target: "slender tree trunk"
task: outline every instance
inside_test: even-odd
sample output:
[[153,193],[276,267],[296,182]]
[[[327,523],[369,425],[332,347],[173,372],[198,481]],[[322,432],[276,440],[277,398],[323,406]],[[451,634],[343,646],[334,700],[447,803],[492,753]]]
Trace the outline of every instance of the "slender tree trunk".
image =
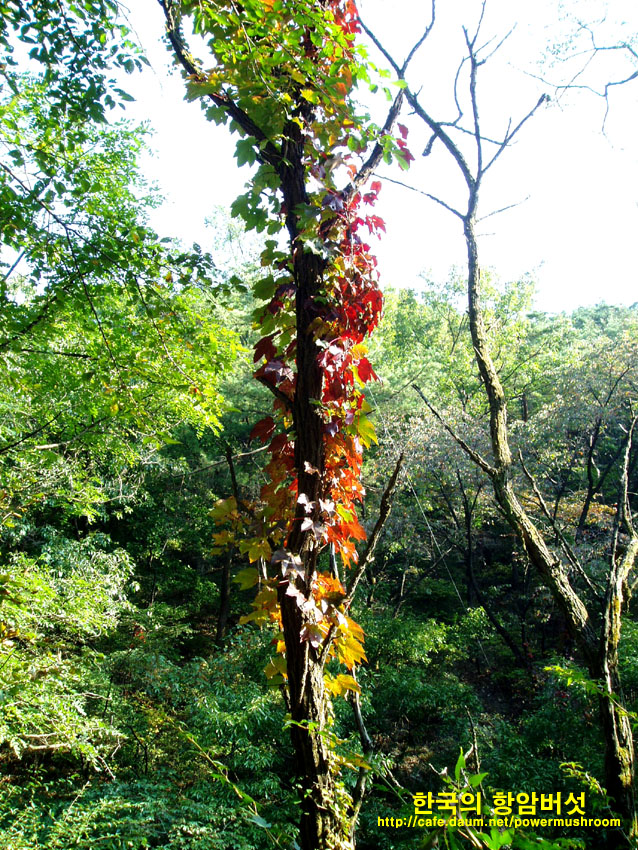
[[353,846],[349,837],[349,824],[346,817],[347,797],[337,786],[334,756],[328,742],[331,709],[323,678],[323,665],[318,658],[317,651],[307,642],[300,641],[299,635],[303,627],[303,618],[295,599],[284,593],[280,595],[283,629],[285,638],[291,721],[291,734],[301,785],[300,843],[303,850],[326,850],[334,848],[348,850]]
[[216,630],[216,642],[218,646],[222,646],[224,642],[230,608],[230,571],[232,555],[230,550],[223,566],[220,584],[220,599]]
[[[600,700],[600,711],[605,741],[605,772],[607,792],[613,799],[616,810],[631,823],[631,834],[635,839],[638,835],[634,778],[634,750],[632,730],[629,718],[621,703],[622,691],[618,665],[618,652],[621,634],[623,602],[627,594],[627,580],[638,556],[638,534],[634,531],[629,513],[628,493],[628,473],[633,431],[636,423],[634,418],[627,437],[619,502],[605,605],[599,664],[594,677],[602,683],[603,691]],[[617,557],[617,532],[624,520],[630,534],[628,544],[623,557]]]
[[[282,574],[279,591],[286,656],[291,718],[291,736],[301,783],[301,809],[300,838],[302,850],[349,850],[352,846],[346,814],[347,801],[338,799],[335,765],[328,741],[330,714],[330,704],[323,677],[323,663],[318,650],[300,636],[308,622],[295,597],[286,594],[287,582]],[[324,469],[324,437],[323,422],[318,403],[322,394],[322,373],[318,359],[318,351],[310,326],[315,317],[311,309],[321,286],[324,261],[297,242],[298,231],[297,210],[308,202],[303,161],[303,138],[299,125],[290,121],[286,128],[280,177],[287,213],[286,221],[291,243],[296,294],[297,375],[292,411],[295,435],[295,467],[298,483],[298,493],[316,504],[321,496],[321,474]],[[286,551],[300,559],[303,578],[297,578],[297,589],[309,599],[317,565],[318,547],[313,535],[300,529],[306,512],[298,503],[296,519],[286,542]]]
[[[605,750],[605,782],[615,809],[625,820],[632,840],[637,834],[636,814],[633,784],[634,768],[632,731],[625,711],[618,703],[620,686],[617,659],[617,652],[620,635],[623,591],[627,576],[638,554],[638,537],[632,533],[627,553],[619,564],[613,556],[606,603],[603,633],[599,638],[585,605],[573,588],[561,560],[549,549],[544,538],[519,502],[511,482],[512,461],[508,437],[506,400],[501,382],[491,357],[480,301],[480,275],[477,246],[474,230],[474,216],[471,212],[464,220],[465,234],[468,251],[468,293],[470,328],[477,362],[489,403],[491,439],[495,465],[490,472],[496,498],[511,526],[523,544],[533,565],[552,594],[566,621],[569,632],[579,647],[591,677],[600,682],[604,690],[600,698],[601,721]],[[630,432],[625,460],[625,483],[631,440]],[[620,847],[617,836],[610,839],[609,847]]]
[[634,816],[636,800],[633,781],[634,767],[633,737],[630,722],[626,712],[618,702],[618,696],[620,689],[620,679],[617,665],[603,664],[599,679],[606,693],[599,698],[599,709],[605,744],[604,766],[606,791],[612,800],[612,808],[626,819],[631,820]]

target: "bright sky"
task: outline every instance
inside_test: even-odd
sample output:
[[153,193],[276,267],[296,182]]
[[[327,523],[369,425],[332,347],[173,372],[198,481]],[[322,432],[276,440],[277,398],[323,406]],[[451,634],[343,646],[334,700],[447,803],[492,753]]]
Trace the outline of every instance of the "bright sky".
[[[484,69],[479,91],[483,133],[500,137],[511,116],[515,125],[546,90],[552,97],[550,105],[539,110],[488,175],[482,197],[482,215],[522,201],[518,206],[481,223],[481,263],[508,279],[529,273],[538,283],[538,308],[555,311],[600,302],[631,304],[638,300],[638,276],[634,250],[638,234],[638,80],[613,88],[604,134],[601,130],[605,113],[604,100],[583,89],[563,93],[538,81],[539,74],[556,83],[572,76],[586,64],[587,39],[566,46],[560,40],[574,22],[563,18],[569,12],[587,22],[602,18],[606,4],[598,0],[489,0],[482,35],[497,42],[515,25],[511,36]],[[144,45],[153,70],[126,80],[126,88],[138,99],[130,112],[138,119],[148,119],[156,132],[153,143],[157,155],[145,162],[147,176],[157,181],[168,200],[153,220],[158,230],[190,242],[210,243],[203,223],[217,205],[228,207],[249,177],[249,168],[237,169],[233,158],[234,144],[225,130],[206,122],[197,104],[183,102],[183,83],[176,71],[169,75],[170,59],[160,40],[163,27],[160,7],[152,0],[138,0],[130,18]],[[376,248],[384,284],[418,288],[423,271],[436,281],[444,281],[453,266],[462,266],[465,254],[459,220],[415,192],[385,183],[377,210],[385,218],[388,232]],[[414,62],[408,78],[420,94],[421,104],[440,120],[454,119],[453,81],[463,48],[462,24],[476,25],[479,0],[440,0],[436,27]],[[359,0],[362,17],[397,59],[402,60],[428,19],[430,2],[417,0]],[[427,141],[423,126],[406,112],[401,119],[410,129],[408,141],[416,160],[408,174],[395,167],[381,171],[453,204],[462,199],[461,186],[441,147],[425,159],[420,156]],[[638,33],[638,4],[633,0],[613,0],[606,21],[595,28],[600,45],[617,44]],[[635,69],[625,51],[600,52],[576,82],[602,89],[606,80],[628,77]],[[541,60],[552,45],[562,58],[576,54],[569,65],[541,66]]]

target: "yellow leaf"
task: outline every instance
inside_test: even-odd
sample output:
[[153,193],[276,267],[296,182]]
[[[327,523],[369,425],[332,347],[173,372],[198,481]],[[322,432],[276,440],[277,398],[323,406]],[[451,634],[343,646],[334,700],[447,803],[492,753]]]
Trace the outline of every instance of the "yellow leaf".
[[287,677],[287,667],[285,658],[279,655],[269,660],[264,671],[267,678],[270,679],[277,675],[281,675],[285,680]]
[[336,680],[343,692],[344,691],[352,691],[360,694],[361,690],[360,686],[352,676],[345,674],[339,674]]
[[352,691],[356,693],[361,693],[361,689],[359,685],[352,676],[345,674],[340,674],[336,677],[332,677],[328,673],[325,678],[325,687],[335,696],[339,696],[348,691]]
[[239,547],[242,553],[248,553],[249,560],[251,563],[257,561],[260,557],[269,560],[271,555],[271,548],[267,541],[260,539],[251,539],[253,540],[242,541]]
[[363,343],[358,343],[351,348],[351,352],[353,359],[358,360],[365,356],[368,352],[368,347]]
[[231,498],[217,500],[209,515],[219,523],[230,519],[232,515],[237,513],[237,503],[234,497],[229,497]]
[[250,622],[254,622],[260,626],[269,622],[270,618],[268,612],[263,609],[256,609],[249,613],[240,617],[239,622],[242,625]]
[[317,92],[309,88],[301,89],[301,96],[305,99],[311,103],[316,104],[319,102],[319,96]]

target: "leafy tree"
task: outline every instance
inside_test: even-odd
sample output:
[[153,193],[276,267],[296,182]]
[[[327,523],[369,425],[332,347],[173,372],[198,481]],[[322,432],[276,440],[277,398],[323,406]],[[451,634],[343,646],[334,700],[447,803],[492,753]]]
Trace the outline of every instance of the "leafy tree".
[[[301,842],[303,847],[351,846],[358,806],[338,780],[338,767],[330,740],[330,703],[324,670],[327,659],[336,655],[351,670],[364,656],[360,630],[345,612],[351,600],[336,574],[319,571],[319,552],[331,544],[347,566],[356,558],[354,540],[364,537],[353,504],[363,496],[360,483],[361,449],[375,439],[360,386],[374,377],[362,340],[377,324],[381,307],[373,260],[359,230],[365,227],[373,234],[384,227],[380,219],[362,210],[377,199],[378,183],[364,196],[360,190],[379,162],[394,155],[406,166],[410,156],[404,142],[390,134],[403,97],[399,88],[382,129],[355,113],[352,88],[369,73],[353,43],[358,26],[354,2],[290,3],[279,0],[244,4],[241,9],[222,3],[162,3],[171,47],[189,78],[189,97],[202,99],[209,119],[230,125],[241,137],[237,144],[238,163],[259,163],[248,192],[237,200],[232,209],[249,227],[275,235],[285,226],[290,243],[285,251],[270,239],[261,259],[274,270],[253,289],[265,306],[256,313],[262,336],[255,351],[258,379],[273,391],[276,417],[284,428],[272,439],[276,421],[270,416],[254,428],[254,435],[270,443],[269,483],[262,489],[259,513],[236,497],[217,513],[237,530],[242,509],[256,526],[254,539],[243,544],[251,560],[269,564],[252,618],[277,622],[283,633],[280,645],[286,663],[273,662],[274,672],[285,674],[292,737],[301,774]],[[191,18],[194,31],[206,38],[214,66],[208,71],[184,40],[181,16]],[[346,187],[337,189],[340,161],[347,165]],[[359,689],[352,677],[345,677],[346,688]],[[255,584],[261,579],[255,567],[250,580]]]
[[12,164],[0,177],[3,256],[7,270],[1,286],[0,349],[5,367],[2,378],[4,406],[0,415],[0,457],[4,472],[2,506],[5,522],[13,522],[33,504],[58,497],[89,515],[99,496],[100,461],[118,456],[123,467],[167,437],[172,423],[183,418],[200,427],[218,427],[222,402],[217,379],[237,353],[236,337],[222,327],[219,311],[205,291],[212,285],[210,260],[199,251],[184,252],[160,239],[146,224],[147,210],[157,202],[137,172],[137,159],[144,145],[143,134],[123,125],[107,129],[71,116],[57,118],[42,80],[24,77],[18,90],[10,89],[0,105],[3,113],[2,149]]
[[[435,142],[440,142],[462,177],[467,191],[465,203],[458,207],[442,203],[461,223],[467,247],[467,284],[469,329],[477,366],[488,404],[492,461],[487,460],[456,434],[456,439],[473,461],[490,479],[497,502],[542,580],[551,592],[586,662],[590,675],[600,683],[600,705],[605,744],[605,773],[606,787],[618,810],[625,818],[631,837],[637,832],[634,793],[634,760],[632,731],[626,710],[616,701],[620,687],[618,661],[622,610],[627,598],[627,579],[638,554],[638,538],[633,527],[628,495],[628,476],[635,416],[632,411],[620,465],[620,489],[604,591],[600,599],[587,602],[586,591],[579,591],[573,586],[571,568],[584,572],[570,549],[561,558],[550,547],[549,541],[524,505],[515,487],[506,395],[498,369],[483,303],[483,276],[480,269],[476,228],[480,192],[486,175],[525,124],[549,98],[543,93],[535,105],[515,123],[511,121],[502,137],[486,134],[482,125],[477,91],[480,71],[487,60],[486,47],[481,40],[482,13],[473,30],[463,27],[466,51],[461,61],[454,88],[458,119],[451,123],[436,119],[429,108],[410,86],[405,87],[405,97],[429,134],[428,152]],[[405,68],[398,64],[373,34],[369,33],[399,79],[405,81]],[[622,553],[617,547],[621,528],[629,539]],[[534,480],[529,474],[529,481],[540,503],[545,504]],[[459,78],[467,66],[463,98],[460,94]],[[592,607],[600,609],[600,617],[593,616]]]

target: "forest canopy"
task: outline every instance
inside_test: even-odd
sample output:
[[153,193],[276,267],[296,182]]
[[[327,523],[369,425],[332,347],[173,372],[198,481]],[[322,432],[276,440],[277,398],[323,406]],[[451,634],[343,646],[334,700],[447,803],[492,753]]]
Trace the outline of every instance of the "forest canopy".
[[[495,135],[482,123],[481,79],[497,45],[483,28],[488,0],[457,21],[463,47],[450,88],[414,73],[415,63],[437,31],[437,4],[414,27],[410,51],[396,56],[352,0],[159,0],[152,25],[183,78],[185,100],[206,115],[212,157],[222,133],[236,142],[234,166],[250,165],[250,182],[228,210],[211,203],[207,243],[188,245],[152,226],[162,196],[143,171],[153,135],[128,115],[127,76],[150,73],[126,11],[110,0],[0,0],[0,788],[0,850],[90,848],[365,850],[369,848],[633,848],[637,837],[633,736],[638,710],[638,623],[634,606],[638,477],[638,307],[600,304],[554,314],[535,309],[533,275],[508,281],[482,263],[480,199],[493,171],[557,93],[549,84]],[[418,290],[392,287],[380,275],[374,249],[392,223],[379,201],[392,181],[455,219],[468,256],[443,285],[423,272]],[[617,43],[599,42],[594,19],[581,18],[571,36],[587,67],[610,49],[630,65],[597,91],[611,110],[613,90],[638,78],[635,39],[619,30]],[[410,182],[420,154],[447,158],[451,191]]]

